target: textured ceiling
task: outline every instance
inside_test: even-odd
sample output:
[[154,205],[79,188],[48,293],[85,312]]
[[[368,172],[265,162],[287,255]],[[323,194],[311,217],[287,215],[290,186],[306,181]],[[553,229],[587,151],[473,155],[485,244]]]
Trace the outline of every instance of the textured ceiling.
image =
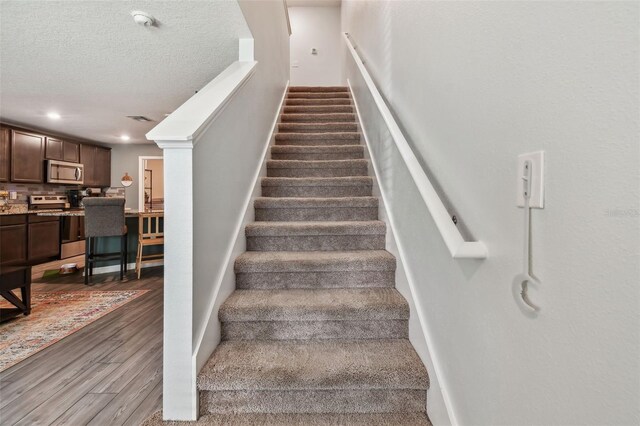
[[[125,133],[131,136],[129,143],[146,142],[144,135],[157,123],[140,123],[124,117],[128,115],[142,115],[160,121],[238,58],[238,37],[251,37],[237,1],[60,1],[0,0],[0,120],[7,122],[27,125],[64,134],[111,144],[123,143],[118,136]],[[145,27],[135,24],[130,14],[131,10],[142,10],[154,16],[158,23],[156,27]],[[52,121],[46,115],[51,110],[62,115],[60,120]]]

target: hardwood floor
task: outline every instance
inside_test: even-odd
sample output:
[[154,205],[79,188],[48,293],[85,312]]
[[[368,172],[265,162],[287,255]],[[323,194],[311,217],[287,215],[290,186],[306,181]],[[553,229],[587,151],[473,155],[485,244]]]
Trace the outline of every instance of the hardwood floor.
[[93,276],[95,286],[83,286],[80,273],[70,277],[34,281],[31,291],[149,289],[149,292],[108,314],[80,330],[10,368],[0,374],[0,425],[137,425],[161,407],[162,387],[162,357],[163,277],[162,268],[144,269],[141,281],[136,279],[131,270],[123,282],[118,281],[117,273]]

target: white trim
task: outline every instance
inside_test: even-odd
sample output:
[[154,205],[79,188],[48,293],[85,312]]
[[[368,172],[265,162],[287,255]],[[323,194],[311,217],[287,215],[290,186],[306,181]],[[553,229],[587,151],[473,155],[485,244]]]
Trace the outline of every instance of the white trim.
[[465,241],[459,230],[453,222],[444,204],[420,164],[381,95],[350,40],[348,33],[343,33],[344,39],[358,69],[387,127],[392,138],[406,165],[408,170],[414,181],[450,253],[453,258],[466,258],[485,259],[488,254],[485,244],[479,241]]
[[[428,353],[420,357],[426,365],[431,376],[435,374],[439,388],[438,390],[442,396],[449,420],[450,425],[458,425],[455,414],[453,409],[451,400],[445,387],[442,380],[444,376],[439,360],[435,352],[433,352],[434,345],[424,314],[423,308],[417,295],[416,286],[416,282],[406,259],[405,250],[396,230],[397,229],[393,215],[390,210],[386,209],[386,206],[390,206],[387,195],[382,185],[378,185],[382,200],[392,233],[398,249],[399,259],[404,268],[412,298],[418,318],[427,346]],[[347,83],[352,94],[352,99],[356,112],[358,118],[359,126],[367,147],[376,178],[376,182],[379,182],[381,176],[379,172],[371,144],[369,141],[366,130],[362,122],[359,108],[349,79],[347,79]],[[432,386],[429,391],[433,390]]]
[[[94,275],[99,274],[111,273],[115,272],[119,272],[120,268],[119,264],[111,265],[99,267],[94,267]],[[157,261],[155,262],[150,262],[143,265],[142,266],[143,269],[148,268],[160,266],[164,265],[164,261]],[[126,264],[129,270],[135,270],[136,262]]]
[[138,211],[145,211],[144,194],[144,161],[148,160],[159,159],[161,160],[165,157],[161,156],[138,156]]
[[244,227],[248,221],[246,217],[253,217],[251,210],[253,206],[252,202],[254,198],[254,194],[260,189],[260,177],[265,174],[264,170],[269,149],[275,139],[275,132],[285,101],[289,85],[289,81],[287,81],[280,103],[280,107],[277,112],[263,150],[261,157],[261,166],[257,169],[253,179],[253,184],[245,199],[242,210],[244,214],[238,216],[238,220],[234,228],[236,237],[230,241],[225,254],[224,263],[226,267],[220,271],[215,280],[215,289],[207,310],[206,325],[197,337],[193,352],[194,362],[198,372],[209,357],[215,346],[206,350],[201,349],[204,339],[213,322],[218,322],[215,306],[222,283],[230,270],[233,276],[234,259],[232,259],[234,248],[237,244],[238,240],[245,238],[244,231]]

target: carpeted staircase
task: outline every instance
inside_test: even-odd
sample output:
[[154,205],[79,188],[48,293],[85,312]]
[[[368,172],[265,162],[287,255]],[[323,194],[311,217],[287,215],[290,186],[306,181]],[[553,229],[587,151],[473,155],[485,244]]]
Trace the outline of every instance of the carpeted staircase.
[[247,251],[235,261],[237,289],[221,306],[219,316],[222,323],[222,341],[198,376],[197,386],[200,392],[200,424],[283,425],[429,425],[426,414],[427,372],[408,339],[409,306],[395,287],[396,259],[385,250],[386,224],[378,220],[378,200],[372,196],[372,183],[348,89],[344,87],[290,87],[263,182],[262,197],[255,201],[255,221],[246,227]]

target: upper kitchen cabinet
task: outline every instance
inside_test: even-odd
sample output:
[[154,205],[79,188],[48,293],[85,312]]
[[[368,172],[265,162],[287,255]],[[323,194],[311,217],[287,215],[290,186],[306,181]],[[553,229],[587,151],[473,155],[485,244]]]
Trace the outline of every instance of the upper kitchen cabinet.
[[84,186],[106,187],[111,185],[111,150],[97,146],[81,144],[80,147],[80,158],[81,162],[84,166]]
[[44,136],[18,130],[11,130],[11,147],[10,176],[12,182],[21,183],[42,183],[44,166],[43,164],[45,145],[45,138]]
[[0,130],[0,182],[8,182],[10,179],[10,129],[2,127]]
[[70,162],[79,163],[80,161],[79,144],[71,142],[63,141],[63,160]]
[[48,137],[46,139],[46,146],[45,153],[46,159],[59,160],[70,162],[79,163],[79,145],[75,143]]
[[96,158],[94,176],[99,187],[107,187],[111,185],[111,150],[99,147],[96,147]]
[[46,139],[45,158],[53,160],[63,160],[63,146],[64,142],[61,140],[47,137]]

